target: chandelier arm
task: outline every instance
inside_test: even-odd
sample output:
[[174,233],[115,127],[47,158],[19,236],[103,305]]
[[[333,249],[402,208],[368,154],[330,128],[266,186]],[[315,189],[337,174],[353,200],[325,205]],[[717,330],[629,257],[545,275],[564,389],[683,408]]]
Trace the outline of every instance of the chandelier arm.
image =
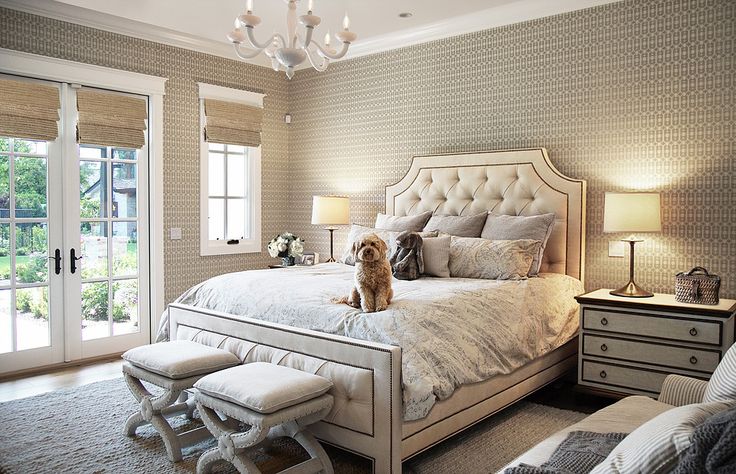
[[313,57],[314,52],[306,47],[305,49],[309,62],[313,68],[319,72],[324,72],[329,65],[329,59],[322,56],[322,64],[317,65]]
[[323,49],[316,41],[312,41],[311,44],[315,45],[318,50],[320,55],[325,58],[336,60],[340,59],[345,56],[351,43],[345,42],[342,43],[342,48],[339,53],[333,54],[328,52]]
[[234,44],[234,48],[237,56],[241,59],[246,60],[252,59],[256,57],[261,54],[262,50],[251,50],[241,51],[241,44]]
[[307,50],[312,40],[313,32],[314,28],[310,27],[306,27],[305,29],[306,31],[306,35],[304,41],[300,44],[302,44],[302,49]]
[[279,37],[283,44],[284,40],[282,36],[275,33],[271,38],[270,36],[269,41],[264,43],[260,43],[256,40],[254,32],[254,28],[251,26],[246,26],[246,30],[248,41],[249,39],[250,46],[261,51],[265,49],[274,39]]

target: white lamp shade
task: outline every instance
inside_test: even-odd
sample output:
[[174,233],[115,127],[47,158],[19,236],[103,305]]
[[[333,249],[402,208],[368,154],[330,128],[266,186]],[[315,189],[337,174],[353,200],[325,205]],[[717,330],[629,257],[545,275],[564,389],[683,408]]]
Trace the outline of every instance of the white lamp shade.
[[313,201],[312,218],[311,223],[314,225],[345,225],[350,223],[349,210],[349,200],[347,197],[333,196],[313,196]]
[[646,193],[632,192],[630,193],[605,193],[603,232],[609,233],[622,232],[661,232],[661,216],[660,193]]

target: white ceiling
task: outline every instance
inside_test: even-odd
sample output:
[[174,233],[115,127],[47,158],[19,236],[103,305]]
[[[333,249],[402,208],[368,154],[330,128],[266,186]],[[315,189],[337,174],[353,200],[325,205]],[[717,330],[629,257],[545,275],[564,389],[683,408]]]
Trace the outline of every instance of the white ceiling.
[[[314,14],[323,18],[316,37],[322,39],[328,29],[334,33],[340,26],[343,15],[347,12],[351,20],[351,30],[358,34],[358,39],[351,47],[349,58],[446,37],[613,2],[619,0],[315,0]],[[245,0],[0,0],[0,5],[155,41],[233,58],[234,54],[225,38],[226,33],[233,28],[233,21],[245,8]],[[274,31],[285,33],[286,21],[286,5],[284,0],[254,0],[254,12],[264,20],[256,29],[257,37],[263,40]],[[307,0],[301,0],[297,11],[306,11]],[[398,13],[411,12],[413,16],[407,19],[398,18]]]

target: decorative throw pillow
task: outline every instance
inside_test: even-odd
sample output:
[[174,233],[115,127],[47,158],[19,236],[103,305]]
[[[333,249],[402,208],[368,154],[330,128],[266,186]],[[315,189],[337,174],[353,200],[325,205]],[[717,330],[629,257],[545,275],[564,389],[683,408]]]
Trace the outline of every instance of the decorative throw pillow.
[[540,246],[540,242],[533,240],[499,240],[495,241],[479,238],[465,238],[452,236],[451,240],[449,267],[451,277],[509,280],[526,279],[533,259]]
[[423,238],[423,247],[424,275],[446,278],[450,277],[449,263],[451,236],[443,236],[445,237]]
[[540,269],[543,254],[548,240],[552,232],[555,218],[555,214],[551,213],[532,216],[521,216],[499,215],[489,213],[480,236],[483,238],[493,240],[511,240],[526,239],[537,240],[541,242],[540,248],[532,263],[529,276],[533,276],[538,274]]
[[724,401],[736,400],[736,345],[732,345],[726,353],[708,382],[703,398],[703,402]]
[[[352,254],[352,249],[353,245],[363,234],[374,233],[386,243],[389,249],[395,248],[395,241],[400,232],[389,231],[353,224],[349,232],[346,246],[340,261],[345,264],[350,265],[355,265]],[[419,232],[419,234],[422,238],[429,237],[436,237],[438,232]]]
[[467,216],[433,215],[424,227],[424,231],[436,231],[459,237],[480,237],[487,215],[486,211],[479,214]]
[[702,423],[712,415],[728,409],[732,405],[718,402],[687,405],[671,409],[646,422],[630,434],[610,453],[606,459],[592,470],[590,474],[599,474],[615,472],[626,473],[641,473],[656,474],[668,472],[678,463],[679,459],[689,447],[691,443],[691,436],[696,426]]
[[432,211],[427,211],[418,215],[402,216],[394,216],[378,213],[375,224],[376,229],[401,232],[404,231],[413,231],[418,232],[422,231],[425,225],[432,215]]

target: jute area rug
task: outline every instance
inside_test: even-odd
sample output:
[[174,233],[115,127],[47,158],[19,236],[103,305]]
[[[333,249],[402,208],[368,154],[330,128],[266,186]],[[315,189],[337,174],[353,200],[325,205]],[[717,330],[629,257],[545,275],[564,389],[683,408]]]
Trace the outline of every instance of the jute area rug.
[[[198,455],[215,444],[210,440],[187,449],[183,461],[172,465],[166,457],[163,442],[149,426],[139,428],[137,438],[127,438],[121,431],[125,418],[137,409],[135,403],[121,378],[91,384],[0,404],[0,473],[193,473]],[[404,463],[404,473],[415,474],[485,473],[494,472],[523,452],[551,434],[583,418],[584,414],[526,402],[520,402],[459,435]],[[266,452],[258,451],[256,460],[264,473],[276,472],[307,458],[299,444],[287,439],[279,440]],[[359,474],[371,472],[370,461],[334,448],[328,448],[336,473]],[[200,420],[188,421],[177,419],[178,429],[186,430],[198,425]],[[216,472],[231,473],[236,471],[227,465],[218,465]]]

